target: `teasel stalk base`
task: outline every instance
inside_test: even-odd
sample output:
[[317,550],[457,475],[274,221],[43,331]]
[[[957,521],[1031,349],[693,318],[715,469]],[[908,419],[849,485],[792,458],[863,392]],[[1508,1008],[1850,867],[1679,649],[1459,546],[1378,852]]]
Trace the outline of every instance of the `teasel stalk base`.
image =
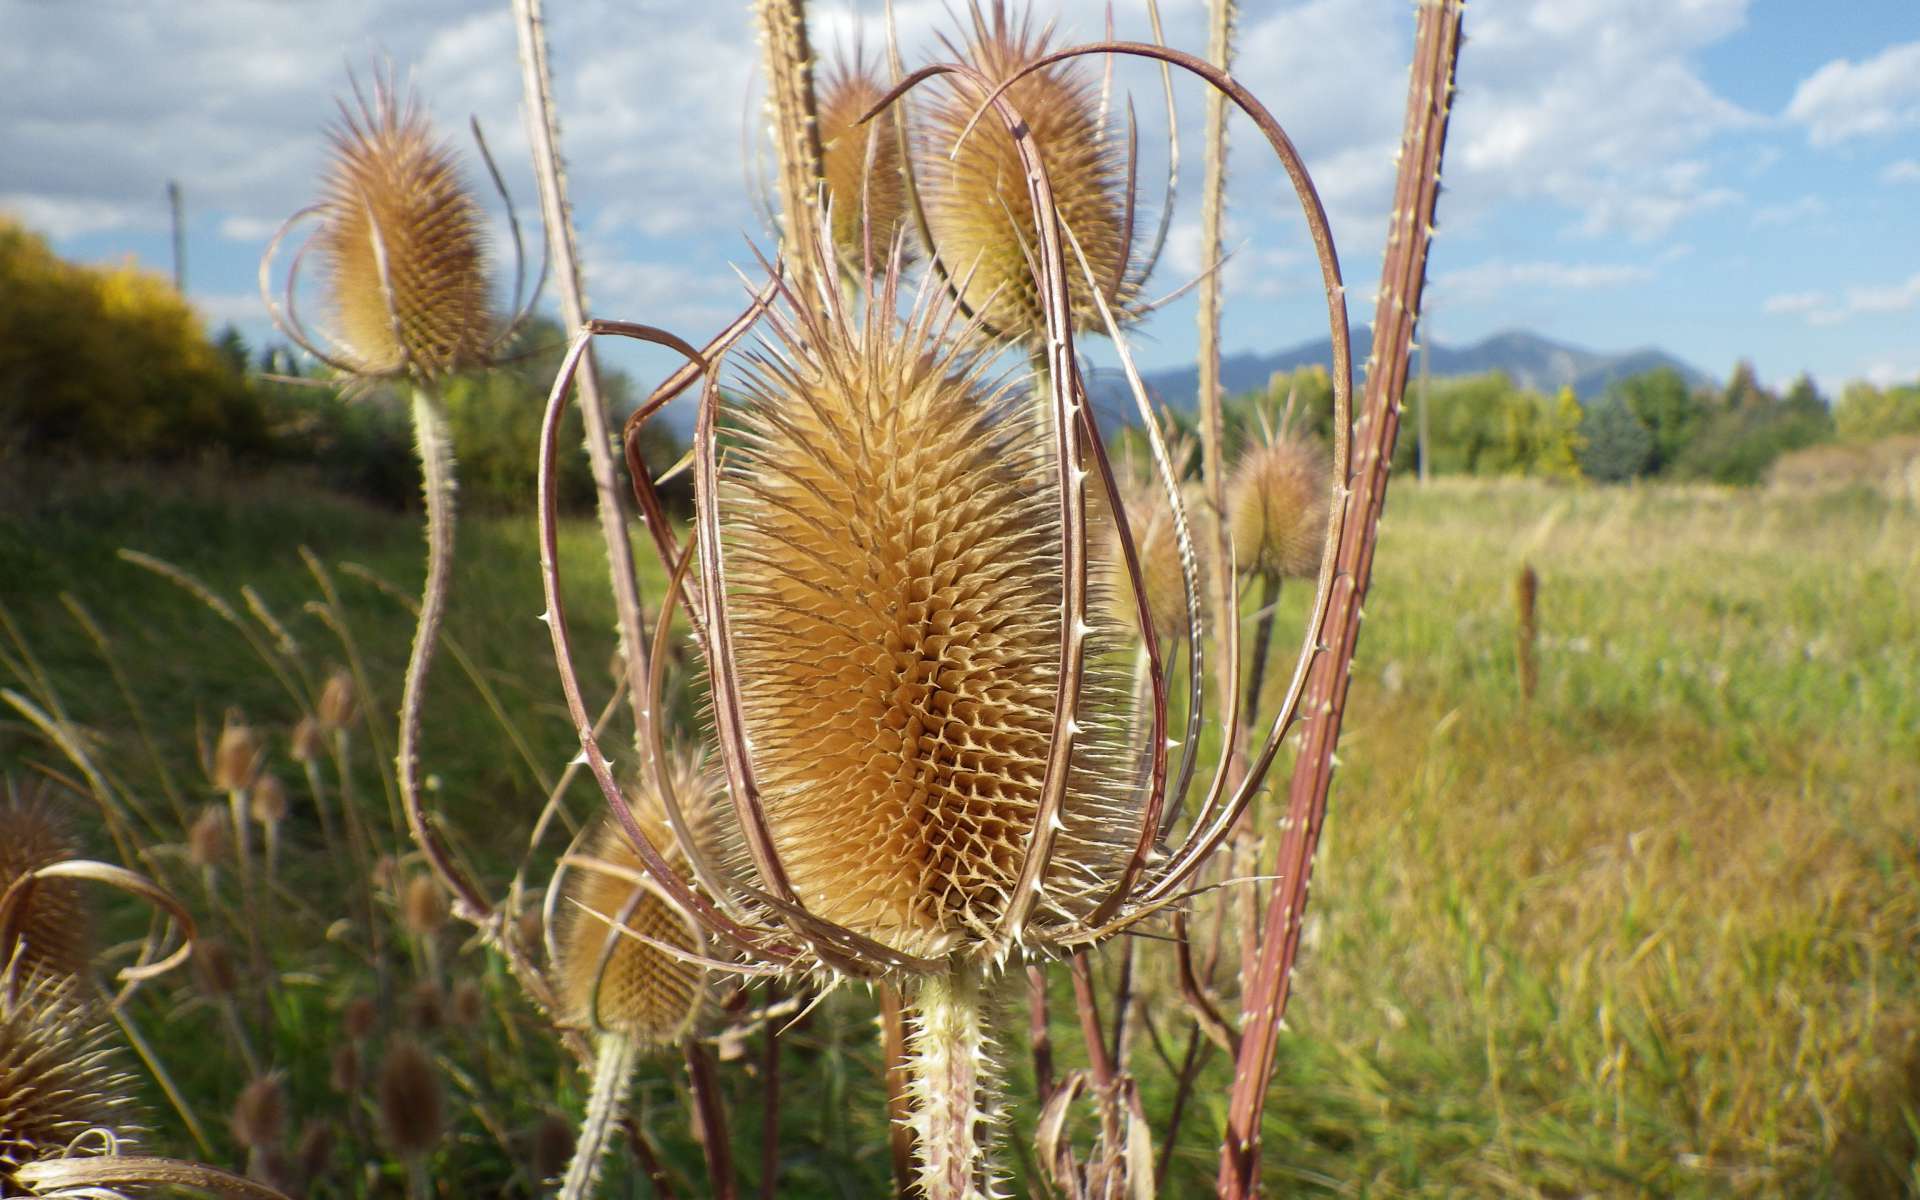
[[919,985],[913,1001],[906,1058],[912,1107],[910,1121],[916,1143],[918,1192],[928,1200],[987,1200],[1002,1194],[997,1186],[1001,1173],[991,1158],[999,1114],[1000,1078],[987,1025],[992,1016],[984,970],[966,963],[949,974],[931,977]]

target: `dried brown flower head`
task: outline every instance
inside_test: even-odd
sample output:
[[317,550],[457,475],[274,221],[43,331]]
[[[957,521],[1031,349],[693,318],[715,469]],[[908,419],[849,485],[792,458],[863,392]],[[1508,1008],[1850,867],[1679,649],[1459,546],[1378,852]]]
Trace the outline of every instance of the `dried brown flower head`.
[[352,724],[357,714],[356,690],[352,676],[346,670],[334,670],[325,682],[316,711],[316,716],[321,730],[329,732],[345,729]]
[[388,1145],[403,1158],[418,1158],[432,1151],[444,1135],[445,1119],[444,1097],[437,1070],[427,1052],[413,1039],[402,1037],[390,1041],[378,1083],[378,1094],[381,1132]]
[[445,1000],[438,986],[432,980],[419,980],[408,990],[404,1004],[408,1024],[419,1033],[435,1033],[444,1026],[446,1019]]
[[331,1060],[329,1078],[330,1084],[336,1092],[346,1096],[353,1096],[358,1092],[361,1080],[361,1055],[355,1043],[346,1042],[335,1046]]
[[230,1123],[236,1141],[250,1150],[275,1148],[285,1136],[288,1122],[287,1102],[283,1082],[278,1074],[268,1074],[255,1078],[242,1091],[235,1104]]
[[211,782],[216,789],[225,792],[243,791],[253,784],[262,756],[262,746],[256,732],[242,721],[236,711],[230,710],[227,714],[214,749],[211,767]]
[[[1044,308],[1030,263],[1039,256],[1040,235],[1014,137],[996,112],[987,112],[960,144],[960,136],[987,96],[973,82],[950,75],[929,103],[916,129],[914,173],[922,195],[932,247],[961,288],[964,302],[1007,336],[1038,343],[1045,335]],[[1109,307],[1119,316],[1136,297],[1142,280],[1134,244],[1134,208],[1129,190],[1126,138],[1102,116],[1098,79],[1080,59],[1047,66],[1019,80],[1004,94],[1028,126],[1046,169],[1062,225],[1078,243]],[[988,14],[970,4],[972,35],[950,51],[992,81],[1004,81],[1048,51],[1048,32],[1033,30],[1030,15],[1015,17],[1004,0],[995,0]],[[1071,313],[1077,330],[1103,332],[1107,329],[1074,252],[1065,250]]]
[[[741,706],[768,827],[795,892],[811,914],[903,952],[929,957],[988,942],[1008,903],[1032,837],[1055,726],[1063,587],[1057,476],[1050,438],[1022,379],[986,380],[993,345],[976,335],[941,341],[946,304],[927,303],[903,325],[885,301],[870,306],[867,328],[801,311],[747,374],[739,451],[730,458],[720,497]],[[1071,915],[1114,869],[1129,818],[1123,773],[1112,755],[1127,702],[1097,671],[1085,682],[1059,837],[1036,924]],[[1095,603],[1091,670],[1110,631]]]
[[463,1028],[471,1028],[479,1024],[485,1013],[485,997],[479,985],[471,980],[461,980],[453,989],[449,998],[449,1018],[454,1024]]
[[297,722],[290,736],[289,753],[293,761],[304,764],[319,761],[325,751],[320,728],[316,719],[308,716]]
[[210,804],[202,807],[188,831],[187,844],[188,861],[194,866],[203,869],[220,865],[228,860],[232,853],[232,826],[227,812],[220,806]]
[[[1162,642],[1186,635],[1189,625],[1187,594],[1174,511],[1161,480],[1148,477],[1127,480],[1120,486],[1121,498],[1127,515],[1145,598],[1157,635]],[[1135,599],[1125,582],[1127,575],[1118,527],[1110,521],[1103,526],[1102,558],[1116,583],[1108,595],[1110,619],[1123,628],[1138,629],[1139,618]],[[1197,552],[1198,545],[1189,534],[1189,547]],[[1189,513],[1193,506],[1182,504]]]
[[401,907],[402,919],[409,932],[420,937],[432,937],[445,925],[449,915],[449,907],[446,894],[432,874],[420,873],[409,877],[402,894]]
[[393,81],[376,77],[371,102],[359,95],[357,109],[342,105],[342,123],[332,131],[332,157],[321,208],[318,242],[329,276],[331,300],[340,335],[359,374],[377,377],[405,369],[435,377],[484,362],[495,336],[490,308],[484,212],[465,182],[452,149],[436,137],[415,95],[396,96]]
[[346,1006],[343,1012],[342,1024],[347,1037],[359,1041],[369,1036],[377,1024],[378,1010],[372,999],[362,996],[353,999]]
[[230,947],[222,940],[212,937],[202,937],[195,944],[192,958],[197,978],[203,991],[214,998],[231,996],[238,989],[239,979],[238,968]]
[[254,821],[263,824],[276,824],[286,819],[289,813],[289,800],[287,791],[276,775],[263,771],[256,780],[249,797],[250,811]]
[[907,192],[902,172],[898,109],[891,107],[864,124],[857,123],[885,94],[887,89],[862,61],[837,66],[826,75],[818,100],[823,175],[831,208],[831,236],[843,270],[850,274],[864,273],[868,261],[878,270],[888,261],[893,241],[902,232],[907,216]]
[[[45,973],[64,978],[76,977],[86,970],[92,953],[92,924],[74,880],[36,880],[11,944],[0,942],[0,969],[18,954],[22,976]],[[0,893],[28,872],[75,857],[78,849],[44,789],[16,789],[9,782],[6,796],[0,799]]]
[[1254,573],[1297,578],[1311,577],[1318,572],[1328,519],[1330,465],[1323,449],[1311,441],[1285,435],[1255,444],[1241,458],[1228,485],[1229,520],[1235,553],[1241,568]]
[[136,1132],[131,1079],[120,1068],[107,1031],[77,999],[69,982],[52,976],[24,976],[16,969],[0,970],[0,1195],[33,1194],[15,1183],[14,1174],[23,1165],[67,1154],[70,1144],[91,1131],[101,1131],[121,1142],[132,1140]]
[[[564,1019],[579,1026],[609,1030],[645,1047],[675,1042],[692,1028],[705,995],[706,971],[621,931],[628,931],[690,953],[701,953],[702,943],[694,924],[646,878],[639,858],[618,823],[607,820],[594,835],[589,850],[593,865],[577,867],[567,878],[558,920],[556,983]],[[634,812],[651,840],[661,847],[675,845],[657,803],[643,795]],[[690,802],[702,787],[694,769],[682,766],[679,794]]]

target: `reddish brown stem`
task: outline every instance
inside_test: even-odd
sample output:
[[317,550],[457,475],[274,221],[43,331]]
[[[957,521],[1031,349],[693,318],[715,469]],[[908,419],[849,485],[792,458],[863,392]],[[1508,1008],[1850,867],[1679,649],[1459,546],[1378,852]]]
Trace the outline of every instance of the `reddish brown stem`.
[[915,1177],[912,1132],[909,1122],[911,1110],[904,1015],[899,991],[893,984],[883,982],[878,986],[879,1005],[883,1036],[882,1042],[889,1123],[889,1148],[896,1196],[903,1198],[913,1195]]
[[777,1023],[769,1019],[765,1031],[762,1091],[763,1108],[761,1152],[760,1194],[763,1200],[775,1200],[779,1173],[780,1049]]
[[684,1054],[689,1076],[695,1129],[704,1150],[714,1200],[735,1200],[737,1193],[725,1112],[709,1055],[697,1039],[688,1038],[684,1044]]
[[1313,856],[1323,822],[1337,743],[1385,496],[1429,247],[1462,22],[1462,0],[1430,0],[1420,6],[1396,194],[1376,312],[1357,467],[1351,482],[1328,623],[1329,649],[1312,667],[1304,710],[1310,716],[1290,784],[1288,811],[1266,916],[1254,988],[1245,996],[1241,1039],[1217,1184],[1220,1197],[1237,1200],[1257,1194],[1261,1120],[1302,926]]

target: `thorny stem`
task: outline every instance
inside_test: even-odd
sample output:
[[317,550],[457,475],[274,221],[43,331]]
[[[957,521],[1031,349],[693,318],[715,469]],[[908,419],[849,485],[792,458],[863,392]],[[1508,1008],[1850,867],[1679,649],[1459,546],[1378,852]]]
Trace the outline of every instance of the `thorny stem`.
[[783,258],[792,265],[798,284],[794,294],[813,300],[815,281],[807,277],[818,263],[832,260],[821,257],[814,243],[819,236],[818,195],[822,173],[822,157],[804,0],[758,0],[756,5],[776,148]]
[[573,1154],[559,1192],[560,1200],[583,1200],[593,1194],[609,1137],[621,1118],[636,1056],[633,1040],[621,1033],[607,1032],[598,1037],[589,1099]]
[[418,618],[403,682],[396,763],[398,781],[407,825],[434,875],[453,897],[456,913],[477,924],[484,921],[491,906],[472,881],[458,868],[427,819],[420,791],[418,752],[425,687],[445,614],[455,540],[454,467],[451,440],[444,408],[435,388],[421,381],[414,386],[412,408],[418,454],[421,459],[426,517],[427,565]]
[[1291,781],[1287,816],[1266,916],[1255,987],[1246,996],[1242,1035],[1217,1185],[1220,1197],[1237,1200],[1257,1193],[1261,1119],[1308,895],[1309,874],[1324,815],[1333,762],[1388,481],[1412,337],[1423,286],[1463,17],[1463,0],[1426,0],[1418,9],[1415,52],[1385,266],[1378,296],[1362,426],[1364,435],[1336,560],[1336,582],[1328,615],[1329,651],[1315,662],[1306,697],[1307,724]]
[[1277,616],[1276,609],[1282,588],[1282,578],[1278,573],[1269,571],[1262,574],[1262,589],[1243,711],[1245,719],[1249,727],[1256,721],[1264,688],[1267,663],[1269,657],[1273,630]]
[[[878,988],[883,1057],[889,1124],[889,1149],[896,1196],[906,1198],[913,1194],[914,1177],[910,1087],[907,1068],[905,1020],[898,988],[889,982],[882,982]],[[1040,1052],[1036,1047],[1036,1060]]]
[[760,1192],[761,1200],[777,1200],[779,1161],[780,1071],[780,1044],[778,1023],[768,1019],[764,1031],[764,1049],[762,1089],[762,1130]]
[[[1225,496],[1224,427],[1220,378],[1220,338],[1221,272],[1217,267],[1221,254],[1226,166],[1226,96],[1217,89],[1207,89],[1206,106],[1201,248],[1202,277],[1198,293],[1198,393],[1204,493],[1203,528],[1208,545],[1209,577],[1206,582],[1213,630],[1224,631],[1238,615],[1230,611],[1231,570]],[[1223,70],[1230,70],[1235,0],[1211,0],[1208,60]],[[1219,711],[1231,712],[1233,696],[1226,692],[1226,674],[1220,674]]]
[[737,1193],[726,1119],[711,1062],[705,1050],[696,1038],[688,1038],[683,1041],[683,1051],[689,1075],[690,1091],[696,1134],[705,1154],[713,1200],[735,1200]]
[[[644,756],[648,742],[646,726],[652,715],[645,710],[647,659],[644,612],[627,531],[628,509],[617,474],[610,429],[591,348],[579,364],[579,404],[616,611],[618,643],[635,718],[635,744]],[[522,69],[523,92],[546,239],[556,268],[563,317],[569,340],[578,336],[586,324],[586,306],[575,249],[575,236],[558,142],[559,132],[546,49],[541,0],[513,0]]]
[[969,964],[924,979],[914,999],[908,1055],[920,1194],[928,1200],[985,1200],[998,1194],[990,1150],[995,1128],[998,1089],[986,1019],[985,979],[980,968]]

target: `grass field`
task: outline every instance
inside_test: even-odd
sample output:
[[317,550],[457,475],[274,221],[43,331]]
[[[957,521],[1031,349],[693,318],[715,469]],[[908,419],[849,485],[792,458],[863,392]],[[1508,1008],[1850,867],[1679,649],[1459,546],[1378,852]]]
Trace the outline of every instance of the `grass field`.
[[[1390,504],[1266,1142],[1274,1195],[1920,1195],[1920,514],[1859,493],[1788,499],[1759,491],[1400,482]],[[267,914],[277,983],[235,1007],[287,1078],[297,1118],[338,1126],[319,1195],[395,1191],[399,1170],[353,1166],[378,1139],[365,1087],[340,1098],[327,1080],[342,1008],[377,987],[400,1025],[405,980],[433,970],[484,990],[485,1015],[427,1032],[454,1085],[456,1133],[434,1160],[447,1196],[524,1190],[541,1118],[577,1110],[580,1086],[498,969],[447,930],[431,948],[381,913],[412,967],[387,979],[354,932],[324,934],[367,884],[322,850],[283,744],[325,669],[357,659],[374,694],[369,735],[389,724],[411,620],[403,605],[345,567],[357,562],[411,594],[421,571],[417,523],[279,480],[16,472],[0,485],[0,594],[10,626],[0,683],[32,702],[153,819],[130,818],[148,859],[234,936],[232,880],[202,881],[180,864],[178,817],[215,798],[194,758],[230,706],[269,731],[273,762],[296,792],[283,911]],[[501,890],[535,811],[573,749],[545,640],[530,524],[494,517],[465,524],[450,630],[472,673],[448,655],[437,672],[424,757],[457,844]],[[878,1195],[888,1174],[870,1000],[850,990],[785,1038],[781,1195]],[[217,1162],[243,1161],[221,1120],[246,1080],[219,999],[171,977],[148,987],[129,1014],[158,1045]],[[565,566],[583,670],[605,702],[612,637],[596,539],[584,522],[568,529]],[[1206,1193],[1229,1071],[1217,1054],[1200,1079],[1164,1195]],[[699,1177],[669,1063],[648,1069],[637,1108],[672,1169]],[[761,1093],[751,1050],[724,1070],[745,1175],[757,1172]],[[1517,679],[1514,585],[1523,562],[1539,575],[1538,692],[1524,700]],[[0,712],[0,768],[77,770],[15,706]],[[173,563],[227,598],[266,654],[177,584],[116,555],[123,546]],[[377,824],[387,821],[377,746],[354,757],[349,779]],[[200,1154],[176,1106],[151,1091],[156,1143],[175,1153]],[[1168,1073],[1146,1047],[1134,1057],[1151,1114],[1168,1109]],[[327,598],[299,548],[323,565],[355,653],[307,605]],[[294,655],[245,610],[242,584],[285,626]],[[108,638],[113,666],[75,618],[75,601]],[[1186,1043],[1176,1007],[1156,1005],[1167,1038]],[[138,933],[131,909],[108,926]]]

